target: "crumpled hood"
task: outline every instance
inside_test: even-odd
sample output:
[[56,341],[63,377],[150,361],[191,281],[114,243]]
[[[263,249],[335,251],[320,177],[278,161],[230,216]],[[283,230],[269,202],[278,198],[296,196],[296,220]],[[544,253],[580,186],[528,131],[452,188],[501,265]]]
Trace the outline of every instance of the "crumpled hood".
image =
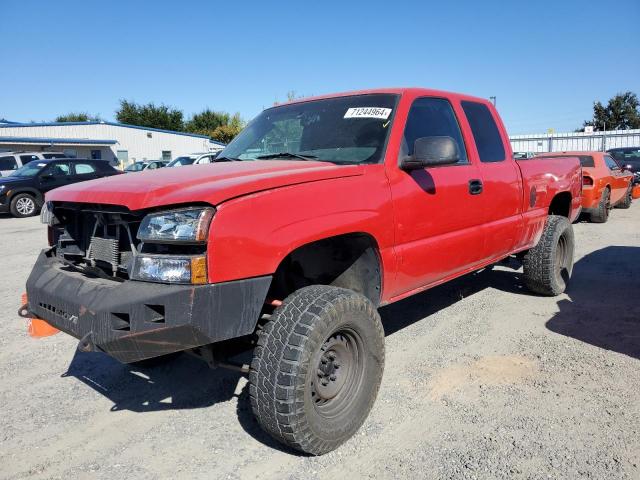
[[108,204],[126,206],[130,211],[168,205],[202,202],[216,205],[232,198],[269,189],[309,182],[361,175],[363,171],[362,166],[352,165],[340,166],[325,162],[308,161],[269,160],[259,161],[225,162],[202,165],[168,168],[114,176],[70,185],[53,190],[46,195],[46,200],[73,202]]

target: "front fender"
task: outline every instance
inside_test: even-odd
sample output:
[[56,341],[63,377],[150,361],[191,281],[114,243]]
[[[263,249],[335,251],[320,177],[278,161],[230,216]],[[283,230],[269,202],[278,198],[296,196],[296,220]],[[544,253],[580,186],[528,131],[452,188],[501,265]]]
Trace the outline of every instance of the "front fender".
[[273,274],[282,260],[293,250],[305,244],[325,238],[350,233],[365,233],[373,237],[379,246],[381,259],[385,266],[384,272],[394,271],[392,213],[389,189],[383,171],[379,168],[380,175],[371,174],[310,183],[271,190],[241,197],[219,205],[210,229],[209,240],[209,278],[212,283]]

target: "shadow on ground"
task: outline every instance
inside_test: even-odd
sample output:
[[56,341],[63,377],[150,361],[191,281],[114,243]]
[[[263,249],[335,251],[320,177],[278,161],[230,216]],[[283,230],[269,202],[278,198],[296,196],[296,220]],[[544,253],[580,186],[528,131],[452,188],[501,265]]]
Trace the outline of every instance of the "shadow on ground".
[[640,359],[640,247],[610,246],[584,256],[575,264],[571,281],[567,293],[570,298],[558,301],[560,311],[545,324],[549,330],[587,343],[598,347]]
[[[239,422],[245,431],[257,440],[273,448],[283,450],[283,446],[274,440],[260,428],[252,414],[247,383],[238,391],[243,381],[240,373],[222,369],[212,370],[203,362],[184,353],[168,363],[151,368],[147,368],[124,365],[104,354],[76,352],[64,377],[73,377],[81,381],[113,402],[112,411],[127,410],[138,412],[147,412],[164,410],[205,408],[237,397],[237,413]],[[490,287],[516,294],[528,294],[521,279],[521,274],[510,269],[487,269],[467,275],[425,292],[380,309],[386,335],[390,335],[465,298]]]

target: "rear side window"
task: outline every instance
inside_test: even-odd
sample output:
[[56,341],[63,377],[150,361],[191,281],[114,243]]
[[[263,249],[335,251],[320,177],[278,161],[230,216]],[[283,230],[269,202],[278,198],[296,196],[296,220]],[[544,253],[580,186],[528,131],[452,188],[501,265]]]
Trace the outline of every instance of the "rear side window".
[[594,160],[592,156],[578,156],[579,159],[582,167],[589,167],[594,168],[595,166]]
[[5,157],[0,157],[0,170],[14,170],[18,168],[17,163],[14,156],[3,156]]
[[478,102],[463,101],[462,106],[470,125],[479,155],[481,162],[499,162],[505,160],[506,156],[503,142],[498,128],[487,106]]
[[93,165],[86,163],[76,163],[75,166],[75,170],[77,175],[90,174],[95,173],[95,168]]
[[451,105],[447,100],[438,98],[420,98],[415,100],[411,107],[408,117],[406,125],[402,144],[401,155],[405,156],[409,156],[413,154],[415,142],[418,138],[426,137],[445,136],[451,137],[457,144],[460,158],[458,164],[464,164],[468,163],[465,146],[461,134],[460,128]]
[[23,165],[27,163],[35,160],[39,160],[39,158],[35,155],[20,155],[20,159],[21,159]]

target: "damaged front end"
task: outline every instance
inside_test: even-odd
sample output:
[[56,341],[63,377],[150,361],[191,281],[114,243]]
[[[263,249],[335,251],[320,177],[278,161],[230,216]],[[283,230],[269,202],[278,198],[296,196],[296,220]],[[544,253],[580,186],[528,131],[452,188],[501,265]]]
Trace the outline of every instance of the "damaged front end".
[[[256,327],[271,281],[270,276],[214,284],[203,282],[202,259],[206,258],[207,242],[199,238],[192,242],[166,240],[159,235],[158,242],[139,234],[140,227],[154,212],[132,212],[122,207],[56,202],[45,207],[43,219],[49,226],[50,247],[40,254],[27,283],[28,315],[43,319],[53,326],[81,340],[80,349],[104,351],[122,362],[127,363],[198,347],[251,334]],[[183,270],[174,275],[158,274],[158,266],[167,259],[185,259]],[[146,271],[138,266],[144,264]]]

